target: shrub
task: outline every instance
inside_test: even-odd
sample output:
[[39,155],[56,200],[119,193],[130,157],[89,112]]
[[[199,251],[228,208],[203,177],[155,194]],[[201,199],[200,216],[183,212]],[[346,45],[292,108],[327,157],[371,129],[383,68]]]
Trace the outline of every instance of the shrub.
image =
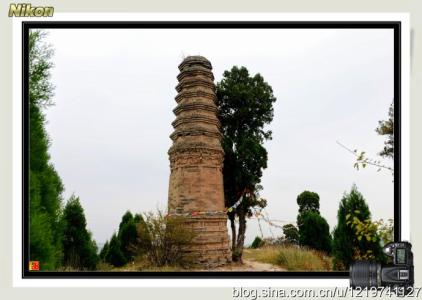
[[299,232],[297,228],[292,224],[287,224],[282,226],[284,237],[284,241],[288,243],[297,244],[299,243]]
[[263,240],[263,239],[258,236],[256,236],[250,247],[250,248],[255,249],[259,248],[265,244]]
[[138,247],[139,251],[144,252],[154,266],[175,265],[185,266],[191,262],[191,257],[188,257],[184,251],[191,243],[195,236],[194,232],[187,226],[185,218],[176,216],[165,216],[160,210],[156,213],[150,213],[146,214],[145,222],[139,223],[137,227],[138,231]]
[[329,226],[327,222],[318,212],[313,211],[309,211],[302,214],[302,223],[299,227],[299,243],[303,246],[307,246],[311,248],[329,253],[331,252],[331,238],[329,230]]

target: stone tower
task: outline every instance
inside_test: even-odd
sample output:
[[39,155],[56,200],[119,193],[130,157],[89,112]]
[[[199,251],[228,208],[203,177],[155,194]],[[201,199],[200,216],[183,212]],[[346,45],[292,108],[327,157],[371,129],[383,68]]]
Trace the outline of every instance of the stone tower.
[[194,258],[195,263],[207,267],[213,267],[227,263],[231,260],[227,227],[227,216],[224,210],[224,195],[222,171],[224,152],[221,145],[220,123],[217,116],[217,111],[214,78],[211,64],[206,58],[199,56],[188,56],[179,66],[180,73],[177,77],[179,84],[175,87],[178,93],[176,97],[177,107],[173,110],[176,116],[175,120],[172,124],[175,130],[170,136],[174,143],[168,151],[171,170],[169,186],[168,211],[170,216],[174,215],[186,217],[186,225],[192,228],[197,233],[191,247],[186,250],[186,254]]

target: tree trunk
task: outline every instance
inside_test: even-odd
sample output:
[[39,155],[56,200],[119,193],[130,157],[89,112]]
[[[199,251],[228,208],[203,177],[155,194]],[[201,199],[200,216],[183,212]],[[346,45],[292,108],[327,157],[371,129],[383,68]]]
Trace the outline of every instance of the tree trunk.
[[239,209],[237,213],[239,218],[239,226],[237,236],[237,240],[233,239],[232,243],[236,243],[234,247],[232,247],[232,257],[233,261],[238,262],[242,262],[243,249],[244,245],[245,236],[246,228],[246,217],[245,212],[241,209]]
[[233,252],[235,249],[237,237],[235,222],[235,214],[230,212],[229,217],[231,227],[232,237],[232,244],[231,248]]

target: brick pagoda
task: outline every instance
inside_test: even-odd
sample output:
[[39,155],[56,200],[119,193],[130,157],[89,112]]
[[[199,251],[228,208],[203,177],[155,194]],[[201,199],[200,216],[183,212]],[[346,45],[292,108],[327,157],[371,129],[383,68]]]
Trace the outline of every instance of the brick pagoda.
[[196,264],[206,267],[214,267],[225,264],[231,260],[227,227],[227,216],[224,210],[224,196],[222,170],[224,155],[221,143],[220,123],[217,116],[217,110],[214,80],[211,63],[205,58],[201,56],[188,56],[179,66],[180,73],[177,77],[179,84],[175,87],[178,93],[176,97],[177,107],[173,110],[177,118],[173,121],[174,132],[169,136],[174,143],[168,151],[171,171],[169,186],[168,211],[169,215],[182,216],[186,218],[186,226],[192,227],[196,234],[191,246],[186,249],[186,255],[193,257]]

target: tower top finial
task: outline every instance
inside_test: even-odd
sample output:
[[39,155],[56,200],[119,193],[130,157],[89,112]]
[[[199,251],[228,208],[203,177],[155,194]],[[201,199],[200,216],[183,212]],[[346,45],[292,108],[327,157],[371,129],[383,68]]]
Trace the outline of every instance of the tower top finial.
[[179,66],[179,70],[181,70],[188,66],[199,65],[203,65],[201,66],[205,67],[209,69],[212,69],[212,66],[209,60],[202,56],[196,55],[194,56],[187,56],[182,62]]

